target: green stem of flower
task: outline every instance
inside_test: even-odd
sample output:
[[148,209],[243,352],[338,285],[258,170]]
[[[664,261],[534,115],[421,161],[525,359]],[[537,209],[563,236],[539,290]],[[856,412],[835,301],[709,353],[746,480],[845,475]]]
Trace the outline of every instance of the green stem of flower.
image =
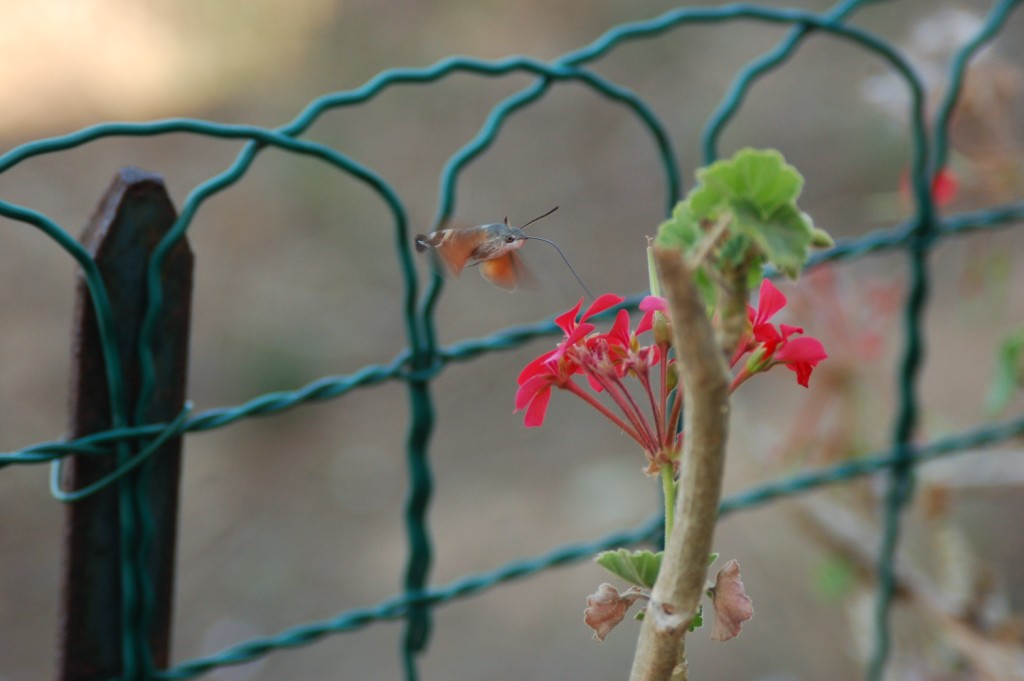
[[649,281],[649,288],[652,296],[661,296],[661,288],[654,259],[653,245],[652,247],[653,239],[648,238],[647,258]]
[[666,443],[670,437],[674,435],[670,430],[674,424],[670,423],[668,417],[667,401],[669,396],[668,383],[668,370],[670,345],[664,344],[664,346],[659,345],[659,351],[661,354],[659,370],[660,390],[660,403],[662,412],[661,416],[662,420],[665,425],[665,431]]
[[624,432],[636,441],[642,448],[647,449],[648,445],[644,440],[640,432],[632,426],[626,423],[603,404],[575,383],[570,381],[565,384],[564,388],[573,393],[585,401],[613,422]]
[[659,404],[654,395],[649,378],[649,373],[646,369],[642,374],[638,374],[637,378],[646,392],[654,419],[655,439],[660,443],[664,441],[664,436],[663,423],[664,413],[663,404],[659,406]]
[[[669,354],[671,350],[671,345],[667,343],[660,347],[662,357],[660,370],[662,419],[664,424],[663,443],[664,447],[675,447],[677,443],[681,410],[682,391],[680,387],[675,390],[669,390],[670,364]],[[668,403],[672,400],[671,409]]]
[[745,369],[734,376],[731,381],[729,389],[730,394],[734,392],[743,383],[753,375]]
[[665,513],[665,523],[664,536],[666,544],[672,531],[674,524],[676,500],[676,496],[678,487],[675,478],[675,467],[670,463],[662,463],[660,471],[660,475],[662,483],[663,494]]
[[605,375],[600,372],[593,372],[589,375],[602,386],[604,391],[616,404],[632,425],[638,435],[637,439],[645,451],[652,457],[657,453],[659,444],[655,435],[651,430],[648,421],[643,413],[636,404],[628,390],[617,377]]
[[671,414],[666,421],[666,445],[675,446],[677,439],[679,419],[682,412],[683,392],[681,388],[676,390],[672,406]]
[[624,411],[629,414],[631,419],[646,436],[650,443],[651,451],[655,453],[660,442],[655,431],[651,430],[650,423],[628,389],[622,384],[621,380],[616,378],[610,381],[609,392]]

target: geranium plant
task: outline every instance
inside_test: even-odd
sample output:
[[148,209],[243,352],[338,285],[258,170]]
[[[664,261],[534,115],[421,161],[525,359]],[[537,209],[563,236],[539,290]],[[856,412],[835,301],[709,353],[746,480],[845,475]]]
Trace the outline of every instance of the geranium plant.
[[[781,365],[793,371],[798,384],[807,388],[815,366],[828,356],[822,344],[799,327],[772,322],[787,299],[761,272],[766,263],[796,279],[812,247],[832,244],[795,205],[804,180],[776,151],[745,150],[699,171],[697,185],[660,228],[654,244],[648,246],[651,294],[640,302],[641,318],[632,328],[628,311],[620,308],[608,331],[599,331],[592,318],[624,302],[614,293],[600,296],[584,310],[583,300],[555,320],[565,334],[558,346],[529,363],[519,375],[515,404],[528,428],[543,425],[553,389],[570,392],[593,407],[636,442],[643,453],[648,474],[660,478],[665,506],[665,548],[664,552],[616,550],[597,555],[596,562],[632,586],[621,592],[611,584],[603,584],[588,599],[585,620],[601,641],[637,600],[646,604],[632,679],[685,679],[684,634],[702,622],[699,600],[703,592],[711,596],[716,616],[713,639],[728,640],[753,613],[735,561],[728,562],[712,585],[705,582],[718,507],[727,431],[729,394],[755,375]],[[747,304],[749,289],[759,288],[757,307]]]

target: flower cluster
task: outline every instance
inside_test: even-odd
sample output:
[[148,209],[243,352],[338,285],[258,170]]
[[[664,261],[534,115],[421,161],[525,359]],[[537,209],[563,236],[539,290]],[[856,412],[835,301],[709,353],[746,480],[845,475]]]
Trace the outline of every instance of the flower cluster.
[[[543,424],[553,387],[575,394],[603,414],[640,445],[648,460],[650,473],[656,473],[664,464],[677,465],[682,439],[679,423],[683,403],[672,366],[676,360],[670,355],[671,339],[661,321],[656,321],[656,315],[668,315],[665,299],[649,295],[639,304],[644,316],[631,331],[628,311],[620,309],[609,332],[597,332],[590,318],[621,303],[624,299],[618,295],[606,294],[599,297],[581,314],[583,301],[554,320],[565,335],[556,348],[531,361],[519,375],[515,403],[516,411],[525,410],[524,424],[528,427],[537,427]],[[803,334],[803,328],[782,324],[775,326],[770,320],[786,305],[786,298],[769,280],[763,280],[757,308],[748,307],[749,329],[731,358],[730,367],[739,367],[730,385],[734,390],[751,376],[781,364],[794,371],[799,384],[806,387],[814,367],[827,356],[821,341]],[[638,398],[630,392],[626,379],[633,379],[640,384],[641,394]],[[617,413],[597,397],[605,394],[616,408]],[[652,332],[653,339],[646,345],[641,342],[640,335]],[[588,389],[574,379],[578,375],[586,377]]]
[[822,344],[818,339],[803,335],[803,328],[782,324],[777,327],[769,322],[787,304],[787,298],[766,278],[761,285],[757,309],[748,306],[749,331],[732,357],[729,367],[735,367],[744,356],[749,356],[744,366],[731,382],[733,390],[755,373],[763,372],[778,364],[784,365],[796,373],[798,383],[806,388],[814,367],[828,356]]
[[[540,356],[525,367],[518,378],[519,387],[515,399],[516,411],[526,409],[524,422],[527,427],[537,427],[543,423],[553,387],[568,390],[590,404],[640,444],[652,464],[664,463],[664,455],[679,451],[679,437],[676,427],[681,407],[678,399],[674,405],[669,404],[670,381],[676,380],[668,368],[675,360],[661,361],[668,357],[669,339],[642,346],[638,336],[652,330],[655,311],[664,309],[664,300],[649,296],[640,304],[645,313],[635,329],[631,331],[629,313],[624,309],[619,310],[611,330],[598,334],[589,318],[622,302],[624,298],[611,294],[599,296],[582,314],[582,301],[554,321],[566,334],[556,348]],[[628,377],[639,381],[645,395],[638,402],[624,382]],[[603,392],[619,409],[618,415],[596,397]],[[578,374],[585,375],[590,392],[573,379]],[[653,420],[641,405],[641,401],[649,405]],[[657,366],[656,387],[651,375]]]

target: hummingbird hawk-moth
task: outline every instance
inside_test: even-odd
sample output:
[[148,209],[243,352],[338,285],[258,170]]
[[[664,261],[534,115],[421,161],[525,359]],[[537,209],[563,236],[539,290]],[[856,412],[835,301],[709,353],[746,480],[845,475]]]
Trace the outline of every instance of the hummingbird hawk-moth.
[[465,228],[449,228],[415,236],[416,249],[420,252],[433,248],[453,276],[459,276],[466,266],[478,266],[482,276],[493,284],[506,290],[514,291],[521,282],[530,280],[531,276],[522,259],[516,252],[528,239],[543,241],[553,245],[589,296],[589,291],[575,272],[557,244],[541,237],[528,235],[523,231],[526,227],[556,211],[557,207],[519,227],[512,226],[506,216],[504,223],[493,223]]

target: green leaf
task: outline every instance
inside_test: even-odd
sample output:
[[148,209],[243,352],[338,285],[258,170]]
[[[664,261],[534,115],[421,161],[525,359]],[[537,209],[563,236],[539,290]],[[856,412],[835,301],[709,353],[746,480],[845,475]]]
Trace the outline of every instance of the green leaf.
[[655,243],[661,247],[679,249],[686,253],[698,243],[703,233],[699,223],[686,200],[677,204],[670,219],[662,223],[659,228]]
[[734,268],[742,267],[747,260],[753,243],[751,238],[734,230],[732,235],[722,245],[720,251],[720,259],[727,267]]
[[[746,148],[736,153],[731,159],[719,161],[697,172],[699,183],[704,186],[699,202],[695,199],[693,209],[699,215],[723,201],[731,203],[737,200],[747,201],[754,205],[765,219],[783,205],[793,205],[801,192],[804,180],[795,168],[787,164],[781,153],[775,150],[757,150]],[[714,202],[716,195],[721,198]]]
[[704,183],[703,171],[697,171],[698,185],[691,191],[686,200],[693,214],[707,220],[712,221],[716,220],[721,213],[728,208],[729,195],[722,192],[719,187],[711,186]]
[[815,232],[809,216],[792,205],[780,205],[772,212],[766,215],[761,214],[760,207],[747,201],[739,200],[733,202],[734,220],[733,225],[737,232],[746,236],[756,245],[760,253],[788,277],[795,279],[798,275],[808,257],[811,244],[815,237]]
[[827,232],[819,228],[812,227],[812,239],[811,246],[817,248],[831,248],[835,246],[835,242]]
[[1024,385],[1024,327],[1003,338],[997,358],[996,374],[989,391],[986,403],[986,409],[991,414],[997,413],[1007,405],[1014,393]]
[[694,617],[689,627],[689,632],[693,633],[697,629],[703,626],[704,621],[703,618],[703,604],[700,604]]
[[594,561],[617,576],[630,583],[648,589],[652,588],[657,578],[662,558],[663,552],[654,553],[647,550],[631,552],[625,548],[612,551],[607,551],[597,554]]
[[831,236],[814,226],[809,216],[795,205],[804,184],[803,178],[776,150],[756,150],[747,148],[739,151],[730,159],[718,161],[697,172],[698,184],[673,211],[672,217],[660,226],[656,242],[658,246],[682,249],[688,255],[696,249],[712,225],[727,224],[728,234],[720,250],[720,267],[759,269],[767,260],[790,278],[796,278],[808,257],[810,248],[834,246]]

